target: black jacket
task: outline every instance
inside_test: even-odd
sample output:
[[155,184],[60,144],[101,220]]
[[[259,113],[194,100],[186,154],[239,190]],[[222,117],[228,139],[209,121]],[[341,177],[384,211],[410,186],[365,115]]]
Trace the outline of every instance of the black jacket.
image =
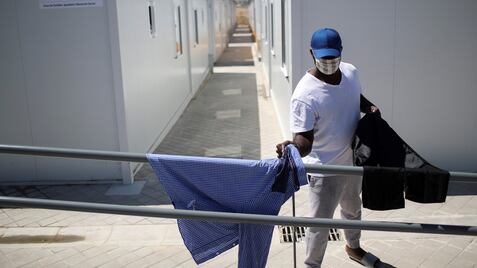
[[432,165],[420,156],[407,144],[402,140],[379,114],[366,114],[359,122],[353,143],[354,159],[355,165],[364,167],[362,190],[363,207],[375,210],[383,210],[404,208],[404,197],[409,200],[422,203],[428,203],[445,202],[449,179],[449,173]]

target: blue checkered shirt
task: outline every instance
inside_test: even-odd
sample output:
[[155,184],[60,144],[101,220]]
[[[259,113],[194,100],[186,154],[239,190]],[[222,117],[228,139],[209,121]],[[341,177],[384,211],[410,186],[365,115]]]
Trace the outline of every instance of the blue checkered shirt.
[[[242,213],[277,215],[282,204],[302,185],[307,183],[305,169],[298,151],[294,146],[290,145],[285,148],[284,156],[279,159],[270,159],[258,161],[250,160],[199,157],[148,154],[147,157],[160,181],[164,186],[175,208],[179,209]],[[178,219],[178,226],[185,244],[198,265],[222,253],[239,244],[238,267],[265,267],[272,237],[273,226],[267,225],[226,223],[196,220],[188,220]]]

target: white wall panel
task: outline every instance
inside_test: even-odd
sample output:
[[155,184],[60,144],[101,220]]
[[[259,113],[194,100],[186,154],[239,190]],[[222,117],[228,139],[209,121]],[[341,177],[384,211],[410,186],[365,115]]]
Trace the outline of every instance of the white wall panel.
[[256,1],[252,0],[248,6],[246,7],[247,9],[248,17],[250,26],[253,32],[256,32],[256,21],[255,17],[256,7]]
[[393,98],[394,125],[404,139],[427,159],[438,165],[449,169],[477,171],[477,109],[475,103],[477,99],[477,78],[474,65],[477,60],[477,21],[475,14],[477,2],[471,0],[454,2],[447,0],[427,0],[425,1],[397,1],[396,48],[396,74]]
[[[207,74],[210,54],[207,0],[180,0],[104,1],[103,7],[85,8],[41,9],[37,0],[19,1],[7,0],[0,3],[0,32],[2,36],[1,48],[0,76],[2,83],[0,89],[0,123],[4,129],[0,134],[1,143],[138,152],[150,151],[158,144],[175,122]],[[67,180],[120,180],[123,175],[128,182],[129,165],[121,171],[120,163],[79,160],[40,158],[36,161],[30,157],[0,156],[1,182],[16,180],[51,182]],[[229,0],[215,0],[212,5],[217,9],[221,30],[215,29],[219,53],[225,48],[231,26],[235,24],[234,7]],[[181,9],[182,55],[177,55],[174,15],[178,5]],[[195,44],[195,29],[194,8],[198,11],[199,43]],[[153,24],[155,31],[152,35],[149,14],[149,5],[153,8],[154,17]]]
[[249,7],[249,13],[252,14],[253,20],[251,23],[252,31],[253,29],[256,44],[257,52],[257,56],[261,61],[262,59],[262,41],[263,43],[262,36],[262,23],[263,25],[262,18],[262,1],[260,0],[253,0]]
[[[268,91],[272,86],[273,82],[270,78],[271,78],[271,57],[270,34],[270,9],[269,0],[259,0],[261,3],[261,18],[260,20],[262,24],[261,33],[261,43],[260,41],[261,49],[261,53],[266,82]],[[271,92],[267,92],[268,95]]]
[[[118,150],[118,143],[116,121],[114,109],[112,78],[106,7],[59,9],[40,9],[38,1],[16,1],[18,16],[18,29],[21,45],[28,110],[30,117],[33,145],[106,150]],[[37,175],[35,180],[47,181],[81,179],[120,179],[121,175],[118,163],[43,158],[37,160]]]
[[[154,1],[156,33],[155,38],[150,35],[149,26],[148,1],[138,1],[120,0],[118,4],[119,33],[126,115],[126,124],[128,135],[129,150],[135,152],[145,152],[151,150],[151,147],[164,132],[172,124],[171,120],[191,95],[188,70],[187,27],[187,15],[185,6],[183,1]],[[178,12],[176,4],[181,6],[181,14],[183,54],[176,57],[176,41],[174,23],[174,12]]]
[[261,21],[262,16],[261,15],[262,9],[262,5],[261,0],[253,0],[249,7],[249,13],[252,19],[251,24],[252,30],[254,31],[257,44],[260,44],[259,40],[261,39],[262,19]]
[[[317,28],[328,27],[336,28],[341,34],[343,41],[343,60],[352,63],[358,68],[365,95],[381,108],[384,117],[408,143],[431,162],[443,168],[450,169],[475,171],[477,164],[477,145],[475,138],[477,134],[477,110],[474,103],[477,98],[475,87],[477,77],[472,65],[477,59],[477,32],[475,14],[477,5],[476,1],[461,1],[457,4],[449,0],[430,1],[362,0],[308,1],[293,1],[293,5],[299,9],[302,14],[299,20],[293,18],[292,29],[302,34],[293,38],[292,57],[292,83],[294,87],[306,70],[314,66],[309,53],[309,44],[311,35]],[[288,120],[280,111],[289,99],[285,94],[273,93],[282,122]],[[273,59],[271,59],[272,76],[271,86],[274,92],[281,82]],[[264,52],[264,63],[269,62]]]
[[[272,53],[270,57],[270,71],[271,79],[270,88],[278,116],[282,131],[283,136],[287,139],[291,139],[291,133],[288,131],[289,127],[289,102],[292,92],[292,87],[289,76],[290,68],[290,55],[287,53],[287,63],[284,67],[282,60],[283,55],[282,50],[282,46],[285,45],[285,48],[289,48],[291,44],[290,40],[290,25],[288,24],[291,18],[284,18],[283,22],[285,25],[285,36],[286,40],[282,40],[282,10],[281,1],[275,0],[269,2],[273,3],[273,10],[270,8],[270,16],[273,16],[274,25],[270,29],[269,47],[271,45],[271,32],[273,29],[274,43],[274,48],[270,47]],[[290,1],[286,1],[285,12],[289,14],[290,12]]]
[[[0,1],[0,31],[1,35],[0,50],[0,126],[0,144],[11,144],[32,145],[32,136],[30,124],[30,118],[26,96],[27,92],[25,87],[22,58],[20,46],[20,40],[18,32],[17,15],[15,4],[15,0]],[[31,178],[35,178],[36,167],[34,158],[1,154],[0,157],[0,181],[11,181]]]
[[214,61],[217,61],[222,53],[226,46],[226,28],[224,20],[225,14],[224,16],[225,9],[224,4],[224,0],[215,0],[213,4],[215,24],[214,26],[215,30],[215,42]]
[[215,22],[214,26],[215,32],[215,41],[214,62],[219,59],[222,53],[227,46],[231,32],[232,28],[236,22],[235,13],[235,9],[232,1],[228,0],[214,0],[213,2],[214,18]]
[[[207,0],[194,0],[190,2],[189,9],[189,39],[191,58],[191,73],[193,94],[197,91],[209,71],[209,65],[208,50],[209,46],[208,31],[209,30],[207,17],[208,15]],[[197,11],[197,28],[196,25],[194,11]],[[198,43],[196,43],[196,29],[198,32]]]

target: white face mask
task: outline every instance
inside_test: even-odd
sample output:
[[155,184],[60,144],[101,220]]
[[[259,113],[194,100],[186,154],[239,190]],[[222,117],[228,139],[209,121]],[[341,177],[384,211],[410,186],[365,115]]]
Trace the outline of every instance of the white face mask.
[[324,59],[322,58],[315,60],[315,64],[319,71],[324,74],[329,75],[330,75],[336,72],[339,68],[340,63],[341,61],[341,57],[336,57],[338,58],[330,59]]

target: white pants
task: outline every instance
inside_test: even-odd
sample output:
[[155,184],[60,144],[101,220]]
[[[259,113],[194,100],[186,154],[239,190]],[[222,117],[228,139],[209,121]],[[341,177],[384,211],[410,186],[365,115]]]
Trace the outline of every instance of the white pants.
[[[362,181],[362,177],[352,176],[330,176],[328,177],[309,177],[309,183],[310,189],[309,193],[310,209],[310,217],[321,218],[332,218],[336,208],[339,202],[341,209],[341,218],[349,220],[361,220],[361,200],[360,196]],[[324,256],[327,245],[329,228],[322,228],[312,227],[307,229],[305,238],[307,243],[305,265],[308,267],[320,267]],[[356,248],[360,247],[359,241],[361,233],[360,230],[344,230],[345,238],[348,246],[352,248]]]

